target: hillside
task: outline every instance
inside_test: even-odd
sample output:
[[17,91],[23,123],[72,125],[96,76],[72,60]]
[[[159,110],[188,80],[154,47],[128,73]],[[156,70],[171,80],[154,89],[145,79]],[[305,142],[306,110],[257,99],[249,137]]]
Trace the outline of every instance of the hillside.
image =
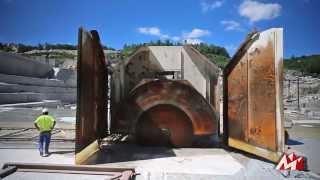
[[[77,48],[76,45],[66,44],[50,44],[48,43],[35,45],[31,45],[11,43],[0,43],[0,51],[19,53],[23,55],[31,58],[35,58],[40,57],[43,59],[47,58],[56,60],[58,64],[63,64],[66,59],[76,59]],[[122,49],[118,51],[110,47],[104,46],[104,50],[109,60],[114,61],[128,57],[133,53],[140,47],[145,45],[154,46],[182,46],[183,44],[179,42],[174,42],[167,40],[164,41],[160,40],[155,41],[151,41],[147,43],[125,44]],[[230,57],[228,53],[224,47],[217,46],[211,44],[201,43],[192,46],[203,54],[209,59],[216,64],[222,68],[228,63]]]
[[[11,52],[15,52],[31,58],[35,58],[42,57],[42,59],[46,59],[43,57],[51,58],[55,59],[57,65],[63,64],[66,59],[76,59],[77,48],[76,45],[64,44],[47,44],[49,43],[34,45],[30,45],[10,43],[0,43],[0,51]],[[309,56],[293,57],[285,59],[284,64],[285,70],[293,70],[302,72],[306,74],[320,74],[320,55],[311,55]],[[130,56],[136,50],[140,47],[145,45],[156,46],[180,46],[184,44],[178,42],[174,43],[170,41],[166,40],[167,41],[156,40],[158,41],[151,41],[147,43],[130,44],[125,44],[121,50],[116,50],[110,47],[104,46],[105,53],[109,60],[117,61],[119,59],[123,59]],[[224,47],[217,46],[211,44],[201,43],[192,46],[195,48],[209,59],[220,67],[223,68],[228,64],[230,57],[228,53]]]
[[310,56],[292,57],[288,59],[285,59],[284,64],[284,68],[287,70],[294,70],[299,71],[305,74],[312,74],[317,73],[315,74],[320,74],[320,55],[310,55]]
[[199,44],[193,45],[193,47],[203,54],[210,60],[214,63],[218,65],[219,67],[223,68],[228,64],[230,57],[227,51],[224,47],[216,46],[211,44],[211,45],[205,43],[201,43]]
[[[228,62],[230,57],[228,53],[224,47],[217,46],[212,44],[200,43],[192,46],[195,48],[204,55],[210,60],[214,63],[218,65],[219,67],[224,68]],[[152,41],[148,43],[132,44],[131,45],[125,44],[123,48],[120,53],[122,58],[128,57],[129,56],[133,53],[140,47],[145,45],[148,46],[180,46],[184,44],[180,43],[174,43],[170,41],[163,41],[159,40],[157,41]]]

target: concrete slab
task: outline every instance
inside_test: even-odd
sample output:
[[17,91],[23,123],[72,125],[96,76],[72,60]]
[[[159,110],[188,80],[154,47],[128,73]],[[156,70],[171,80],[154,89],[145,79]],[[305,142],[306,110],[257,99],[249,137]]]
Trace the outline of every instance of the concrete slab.
[[289,129],[288,130],[289,136],[290,138],[288,142],[289,150],[289,152],[294,152],[300,155],[307,157],[307,162],[309,170],[320,175],[320,158],[319,154],[320,144],[320,127],[316,125],[310,127],[302,126],[293,126],[293,128]]
[[[275,170],[275,164],[258,159],[252,156],[248,156],[236,151],[230,151],[220,148],[182,148],[176,149],[161,147],[147,147],[134,144],[116,144],[114,145],[108,145],[101,151],[94,156],[89,161],[89,163],[105,166],[135,168],[140,175],[135,178],[138,180],[161,179],[172,179],[176,180],[185,179],[201,179],[205,180],[218,179],[287,179],[277,170]],[[302,173],[302,177],[309,177],[309,176]]]
[[[16,149],[10,148],[8,149],[0,148],[0,166],[2,167],[3,164],[9,162],[33,163],[42,163],[63,164],[74,164],[74,153],[68,151],[68,153],[64,154],[58,154],[59,151],[65,151],[67,150],[51,150],[51,152],[57,152],[53,154],[52,154],[48,157],[41,157],[37,149]],[[35,148],[38,144],[34,144]]]

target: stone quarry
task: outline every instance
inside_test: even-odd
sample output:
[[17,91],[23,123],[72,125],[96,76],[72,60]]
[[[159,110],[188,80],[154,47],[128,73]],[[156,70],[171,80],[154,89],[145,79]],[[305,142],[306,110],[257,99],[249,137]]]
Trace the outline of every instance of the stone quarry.
[[284,95],[283,94],[284,111],[286,123],[289,127],[293,124],[306,124],[310,123],[316,125],[320,125],[320,79],[319,75],[317,76],[303,75],[299,72],[290,70],[285,72],[284,87],[283,91]]
[[46,106],[55,107],[61,104],[74,104],[76,101],[76,71],[71,69],[58,69],[56,73],[52,66],[44,62],[40,62],[17,54],[13,54],[4,52],[0,52],[0,107],[19,107]]
[[[57,129],[53,132],[52,155],[48,158],[49,163],[74,164],[74,153],[76,105],[77,87],[76,61],[70,59],[57,68],[52,60],[40,60],[44,57],[30,58],[15,54],[0,52],[0,147],[4,148],[1,152],[1,165],[7,161],[44,163],[45,161],[36,155],[36,139],[37,133],[33,127],[32,121],[41,111],[42,107],[48,107],[50,112],[58,121]],[[226,179],[240,177],[244,179],[258,175],[267,178],[285,179],[284,175],[274,170],[274,164],[228,148],[223,149],[214,145],[201,148],[140,147],[131,140],[131,136],[116,134],[110,134],[101,145],[101,150],[88,160],[88,164],[102,164],[106,166],[128,168],[135,167],[140,174],[136,179],[180,179],[185,177],[194,178],[210,179],[214,177],[218,177]],[[289,152],[295,152],[300,155],[308,156],[309,171],[320,173],[320,160],[316,150],[309,147],[320,147],[318,133],[320,122],[320,80],[319,76],[304,75],[299,72],[289,70],[285,71],[283,85],[283,98],[285,127],[289,134],[289,140],[286,146]],[[215,105],[217,109],[222,107],[219,103],[222,99],[221,97],[213,98],[208,95],[207,88],[202,88],[203,95]],[[316,173],[294,173],[289,177],[320,178]],[[119,90],[114,98],[122,99],[121,82],[114,87]],[[121,66],[112,65],[117,71],[112,75],[121,77]],[[176,56],[183,56],[187,62],[188,54],[176,53]],[[160,47],[151,47],[150,51],[154,53],[159,51],[152,50]],[[28,158],[22,158],[20,154],[28,154]],[[34,54],[42,52],[29,52],[25,54]],[[139,54],[135,58],[141,62]],[[170,57],[166,51],[162,50],[165,55]],[[171,70],[174,77],[177,74]],[[76,56],[76,51],[71,52]],[[218,161],[224,163],[216,163]]]

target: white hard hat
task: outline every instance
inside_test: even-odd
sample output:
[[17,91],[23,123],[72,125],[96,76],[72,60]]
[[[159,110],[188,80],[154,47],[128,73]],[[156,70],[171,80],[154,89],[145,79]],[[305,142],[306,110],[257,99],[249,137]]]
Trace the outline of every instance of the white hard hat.
[[42,113],[47,113],[48,111],[48,109],[47,108],[43,108],[42,111]]

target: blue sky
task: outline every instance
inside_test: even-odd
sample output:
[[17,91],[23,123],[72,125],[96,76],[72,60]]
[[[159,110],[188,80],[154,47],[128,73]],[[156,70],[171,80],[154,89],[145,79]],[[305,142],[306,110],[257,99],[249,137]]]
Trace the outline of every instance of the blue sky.
[[320,54],[320,0],[185,0],[181,1],[167,0],[89,0],[85,1],[73,0],[0,0],[0,42],[10,42],[31,44],[46,43],[65,43],[76,44],[78,27],[82,26],[88,29],[96,29],[99,33],[103,44],[119,49],[123,47],[124,43],[132,43],[147,42],[151,40],[168,39],[175,41],[186,41],[190,43],[204,42],[224,46],[232,54],[244,39],[247,33],[251,31],[254,27],[261,30],[273,27],[284,27],[284,51],[285,57],[315,54]]

